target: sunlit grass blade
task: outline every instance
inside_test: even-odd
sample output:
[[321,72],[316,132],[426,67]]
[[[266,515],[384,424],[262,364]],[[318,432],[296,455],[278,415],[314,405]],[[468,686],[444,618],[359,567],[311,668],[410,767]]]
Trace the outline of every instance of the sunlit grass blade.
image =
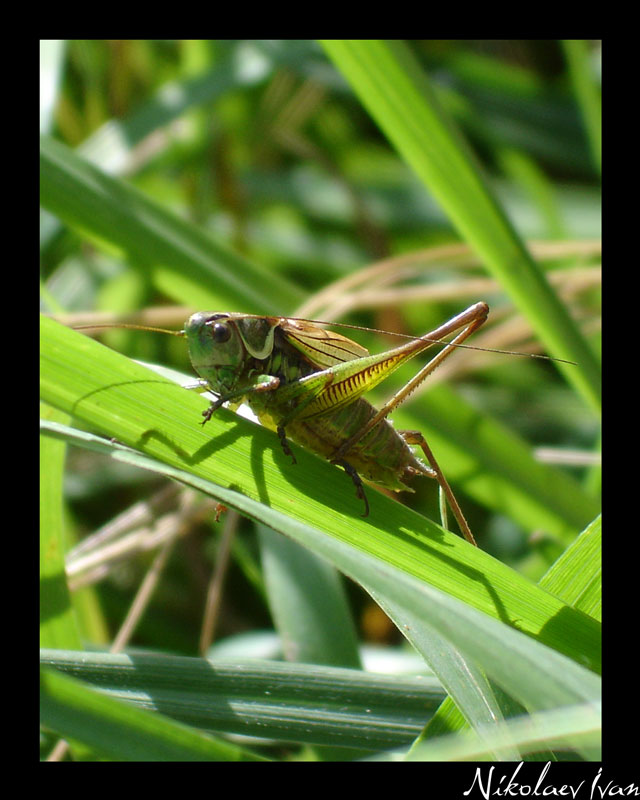
[[480,255],[487,266],[530,322],[552,355],[578,363],[578,368],[559,364],[559,368],[594,408],[599,408],[601,389],[599,368],[593,352],[518,236],[494,196],[468,148],[442,108],[426,75],[405,44],[399,41],[325,40],[322,45],[351,84],[361,101],[396,148],[438,200],[464,237]]
[[[514,718],[486,730],[480,735],[476,732],[469,731],[459,734],[439,737],[422,743],[411,752],[408,760],[429,761],[450,761],[492,759],[493,753],[518,747],[522,753],[538,753],[542,750],[573,750],[588,754],[589,760],[597,761],[601,760],[601,705],[588,703],[551,710]],[[404,753],[397,753],[397,759],[404,759]]]
[[[80,636],[70,597],[66,579],[64,557],[66,551],[63,511],[63,485],[65,454],[64,442],[54,440],[43,435],[40,439],[40,643],[41,647],[80,648]],[[51,422],[68,423],[69,416],[41,403],[41,416]]]
[[[292,536],[298,524],[308,525],[386,561],[495,617],[518,621],[519,629],[596,668],[599,661],[598,626],[594,621],[563,604],[499,562],[407,508],[375,492],[370,493],[371,515],[365,520],[342,471],[298,448],[298,463],[293,469],[274,434],[221,409],[203,429],[197,422],[207,401],[163,379],[116,353],[52,321],[42,319],[41,384],[44,399],[110,436],[198,479],[217,484],[219,501]],[[557,618],[553,626],[547,626],[550,616]]]

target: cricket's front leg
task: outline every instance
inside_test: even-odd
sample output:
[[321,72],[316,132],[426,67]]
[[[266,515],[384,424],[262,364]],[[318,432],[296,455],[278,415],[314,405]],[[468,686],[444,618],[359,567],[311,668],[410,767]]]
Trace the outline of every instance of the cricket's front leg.
[[280,378],[268,375],[257,376],[256,383],[252,385],[224,395],[220,395],[216,400],[211,402],[210,406],[201,413],[204,418],[202,425],[209,421],[214,413],[218,409],[225,403],[229,401],[245,397],[253,393],[257,393],[273,391],[280,386]]
[[208,408],[203,411],[202,415],[204,419],[201,424],[204,426],[211,418],[215,411],[223,405],[230,398],[226,397],[221,397],[216,400],[211,402]]

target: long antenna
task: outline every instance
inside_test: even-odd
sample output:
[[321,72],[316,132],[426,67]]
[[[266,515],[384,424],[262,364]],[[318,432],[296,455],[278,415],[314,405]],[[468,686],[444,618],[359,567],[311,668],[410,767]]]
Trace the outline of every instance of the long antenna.
[[[420,340],[437,344],[448,344],[447,340],[437,339],[387,331],[380,329],[339,322],[333,322],[294,317],[281,317],[291,320],[371,332],[414,340]],[[464,344],[453,344],[452,346],[465,349],[516,356],[533,358],[569,364],[576,366],[576,362],[551,356],[544,354],[532,353],[494,348],[486,348]],[[120,328],[163,333],[184,338],[185,332],[129,323],[114,323],[112,324],[100,324],[73,326],[74,330]],[[265,315],[247,314],[246,317],[258,318]]]
[[124,328],[129,329],[150,331],[163,333],[180,337],[184,337],[184,331],[178,331],[172,330],[149,326],[145,326],[131,323],[114,323],[110,324],[98,324],[88,325],[72,326],[74,330],[111,328],[112,329],[119,329]]

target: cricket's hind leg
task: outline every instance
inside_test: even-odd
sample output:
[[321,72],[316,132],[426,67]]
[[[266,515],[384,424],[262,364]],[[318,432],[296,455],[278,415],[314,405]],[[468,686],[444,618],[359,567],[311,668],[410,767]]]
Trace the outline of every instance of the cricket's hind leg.
[[428,461],[430,466],[423,465],[422,473],[437,480],[455,516],[464,538],[476,547],[478,546],[460,507],[424,436],[418,431],[410,430],[408,431],[398,431],[407,444],[419,446],[422,450]]
[[364,502],[365,508],[365,512],[361,516],[364,518],[369,515],[369,505],[364,488],[363,482],[355,468],[348,462],[342,459],[332,462],[337,465],[342,466],[345,471],[351,478],[356,488],[356,496]]

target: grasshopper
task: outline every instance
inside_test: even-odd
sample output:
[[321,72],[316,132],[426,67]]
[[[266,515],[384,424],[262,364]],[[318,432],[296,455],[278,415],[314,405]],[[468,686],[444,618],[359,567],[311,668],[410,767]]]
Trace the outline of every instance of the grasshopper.
[[[386,418],[452,351],[485,322],[489,309],[486,303],[477,303],[428,334],[378,355],[370,355],[365,348],[340,334],[330,332],[307,320],[228,313],[199,312],[191,316],[184,329],[193,368],[218,398],[203,413],[205,425],[218,407],[227,402],[246,402],[262,424],[276,431],[285,454],[295,459],[288,442],[288,438],[343,468],[355,484],[357,497],[365,503],[365,518],[370,510],[361,478],[394,491],[413,491],[408,483],[416,475],[423,475],[437,480],[466,539],[477,546],[459,505],[426,440],[419,431],[397,431]],[[376,410],[362,395],[380,383],[404,362],[457,330],[461,332],[380,409]],[[409,445],[420,446],[430,465],[418,459]]]
[[[413,491],[409,484],[416,474],[437,480],[465,538],[473,545],[477,545],[459,505],[426,440],[419,431],[399,431],[385,418],[456,348],[485,322],[490,308],[480,301],[424,336],[374,356],[362,346],[340,334],[329,332],[310,320],[229,312],[196,312],[179,332],[133,325],[118,326],[158,331],[186,337],[192,366],[201,379],[197,388],[201,391],[211,391],[219,397],[203,412],[203,426],[225,402],[235,408],[245,401],[263,425],[276,431],[285,454],[297,461],[289,445],[289,439],[341,466],[354,482],[357,497],[364,502],[364,517],[368,515],[369,507],[362,479],[394,491]],[[401,364],[439,342],[446,346],[378,411],[361,396],[388,377]],[[411,445],[419,446],[429,464],[416,457]],[[456,334],[450,342],[441,342],[444,337]]]

